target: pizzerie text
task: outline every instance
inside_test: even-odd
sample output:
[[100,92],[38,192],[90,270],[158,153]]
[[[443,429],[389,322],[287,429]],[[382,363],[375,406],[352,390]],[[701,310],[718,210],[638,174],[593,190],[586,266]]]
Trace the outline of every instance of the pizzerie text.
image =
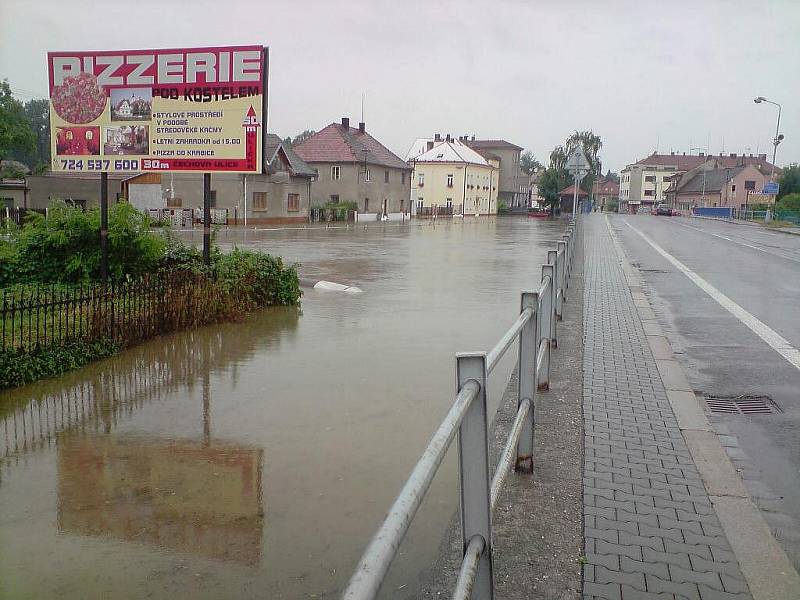
[[131,53],[109,54],[79,54],[75,55],[57,54],[51,55],[53,86],[61,85],[65,78],[84,72],[96,75],[99,86],[159,86],[194,84],[254,82],[260,82],[262,75],[262,53],[258,50],[222,50],[214,49],[207,51],[139,51]]

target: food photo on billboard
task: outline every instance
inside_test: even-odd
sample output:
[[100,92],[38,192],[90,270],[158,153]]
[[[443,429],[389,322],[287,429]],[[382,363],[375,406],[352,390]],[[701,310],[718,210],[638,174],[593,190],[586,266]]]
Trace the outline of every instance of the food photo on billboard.
[[123,125],[121,126],[110,126],[104,128],[104,138],[103,155],[149,155],[149,126],[139,125]]
[[100,155],[100,127],[96,126],[88,127],[58,127],[56,130],[56,154],[60,156],[81,156]]

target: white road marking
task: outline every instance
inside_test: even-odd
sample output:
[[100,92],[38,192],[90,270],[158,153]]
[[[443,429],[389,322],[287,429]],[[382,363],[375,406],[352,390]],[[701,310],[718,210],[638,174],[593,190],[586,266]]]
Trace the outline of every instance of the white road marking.
[[642,232],[625,220],[626,225],[639,235],[646,242],[701,289],[763,340],[774,350],[796,368],[800,370],[800,350],[792,346],[790,342],[756,317],[747,311],[658,245]]
[[800,259],[798,259],[787,256],[750,244],[732,239],[732,238],[703,229],[675,221],[670,221],[675,224],[684,227],[722,239],[743,246],[777,257],[794,262],[800,263]]

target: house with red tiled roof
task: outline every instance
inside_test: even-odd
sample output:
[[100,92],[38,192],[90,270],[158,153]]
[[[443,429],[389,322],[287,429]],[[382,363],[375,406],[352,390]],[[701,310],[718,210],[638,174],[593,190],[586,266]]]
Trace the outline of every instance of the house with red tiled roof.
[[612,179],[607,179],[604,177],[600,177],[593,182],[592,187],[592,200],[594,205],[603,209],[607,203],[618,200],[620,188],[619,183]]
[[[562,189],[559,193],[560,209],[562,214],[572,213],[575,193],[575,186],[574,184]],[[589,194],[580,187],[578,189],[578,202],[581,203],[589,198]]]
[[318,204],[354,202],[361,217],[392,218],[410,213],[411,166],[392,152],[366,131],[365,123],[361,122],[357,127],[351,127],[349,119],[345,117],[338,123],[332,123],[295,146],[294,151],[307,163],[317,170],[317,178],[312,189],[312,204]]
[[[674,176],[692,170],[709,161],[714,161],[714,168],[733,168],[754,165],[761,173],[769,173],[773,167],[767,160],[766,154],[750,155],[732,153],[725,155],[707,155],[702,152],[696,155],[672,152],[668,154],[654,153],[628,166],[620,172],[620,212],[635,212],[640,209],[649,211],[651,207],[666,200],[666,191],[669,187]],[[778,174],[781,170],[776,167],[774,172]]]

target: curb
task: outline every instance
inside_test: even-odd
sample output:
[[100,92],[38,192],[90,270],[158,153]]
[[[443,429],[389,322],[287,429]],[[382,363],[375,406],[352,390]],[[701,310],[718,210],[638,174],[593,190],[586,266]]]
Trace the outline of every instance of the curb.
[[779,228],[769,228],[760,224],[746,221],[744,222],[722,218],[687,215],[688,218],[693,219],[711,220],[726,223],[730,225],[741,225],[755,227],[759,228],[761,230],[781,233],[789,235],[800,236],[800,232],[790,231]]
[[663,333],[648,298],[642,291],[642,279],[632,266],[606,215],[606,224],[635,304],[660,375],[679,426],[721,525],[755,600],[770,600],[796,598],[800,587],[800,577],[781,546],[775,539],[768,525],[750,496],[698,401],[683,369],[674,354],[668,339]]

